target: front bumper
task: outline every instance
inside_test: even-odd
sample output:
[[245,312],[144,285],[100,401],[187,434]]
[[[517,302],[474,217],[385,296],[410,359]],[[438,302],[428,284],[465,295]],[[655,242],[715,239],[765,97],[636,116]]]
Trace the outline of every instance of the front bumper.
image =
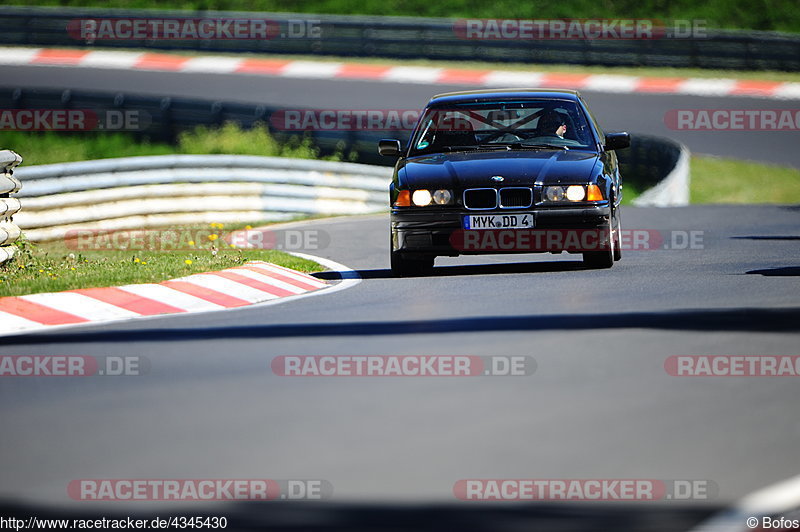
[[[464,254],[559,252],[582,252],[606,245],[602,242],[587,243],[604,237],[603,229],[608,228],[611,214],[611,208],[607,203],[593,206],[535,208],[522,211],[471,211],[455,209],[442,210],[409,208],[393,210],[391,214],[391,250],[408,256],[421,255],[456,256]],[[463,230],[463,217],[467,215],[505,215],[509,214],[531,214],[535,220],[533,229],[500,229],[473,231]],[[567,239],[578,237],[578,247],[568,245]],[[471,245],[476,238],[489,245]],[[491,244],[492,236],[502,239],[497,245]],[[596,236],[585,231],[597,232]],[[491,231],[496,235],[487,235]]]

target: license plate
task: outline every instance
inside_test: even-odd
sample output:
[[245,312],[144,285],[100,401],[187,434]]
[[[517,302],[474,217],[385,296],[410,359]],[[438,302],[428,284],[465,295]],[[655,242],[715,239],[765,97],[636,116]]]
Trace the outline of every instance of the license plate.
[[495,215],[467,215],[463,217],[463,228],[467,230],[494,229],[528,229],[534,227],[534,220],[533,215],[525,213],[523,214]]

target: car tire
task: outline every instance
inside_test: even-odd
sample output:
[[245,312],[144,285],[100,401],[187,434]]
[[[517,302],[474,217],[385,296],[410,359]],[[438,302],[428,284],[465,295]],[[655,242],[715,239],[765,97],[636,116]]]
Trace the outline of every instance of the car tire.
[[611,230],[612,224],[609,222],[607,226],[600,229],[607,231],[609,244],[608,249],[600,251],[583,252],[583,262],[586,267],[594,269],[602,269],[612,267],[616,256],[616,242]]
[[391,269],[395,277],[411,277],[424,275],[431,272],[433,266],[435,257],[427,257],[415,259],[410,259],[403,257],[401,253],[392,251],[391,254]]

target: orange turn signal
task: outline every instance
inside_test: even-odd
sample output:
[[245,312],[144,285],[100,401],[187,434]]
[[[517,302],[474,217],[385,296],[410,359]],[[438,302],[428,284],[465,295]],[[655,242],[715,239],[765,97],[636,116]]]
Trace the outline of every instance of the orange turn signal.
[[411,204],[411,195],[409,190],[401,190],[399,193],[397,198],[394,204],[395,207],[409,207]]
[[598,186],[594,184],[590,184],[587,188],[587,196],[586,201],[600,201],[604,200],[604,198],[601,190]]

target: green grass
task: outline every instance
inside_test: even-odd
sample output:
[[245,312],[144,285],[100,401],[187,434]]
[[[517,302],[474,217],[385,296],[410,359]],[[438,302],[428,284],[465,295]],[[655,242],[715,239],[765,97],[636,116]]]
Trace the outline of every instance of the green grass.
[[[225,154],[275,156],[309,159],[319,159],[319,151],[311,144],[310,139],[290,141],[286,143],[279,142],[262,126],[246,130],[232,122],[219,127],[198,126],[195,130],[181,133],[175,146],[165,143],[151,142],[146,139],[140,139],[128,133],[76,133],[46,132],[40,133],[0,131],[0,149],[11,149],[22,155],[25,166],[120,157],[174,154]],[[323,159],[342,160],[343,154],[335,154]]]
[[779,204],[800,204],[800,170],[774,165],[769,165],[753,162],[707,156],[692,156],[691,161],[691,178],[690,193],[691,203],[706,204],[774,203]]
[[5,131],[0,131],[0,149],[10,149],[22,155],[25,166],[118,157],[153,155],[164,155],[174,153],[175,149],[171,145],[145,141],[135,142],[133,135],[122,133],[72,133],[50,132],[36,133]]
[[356,2],[349,0],[264,0],[177,0],[166,5],[162,0],[5,0],[6,5],[34,5],[113,8],[145,8],[195,10],[220,10],[361,15],[463,18],[518,18],[535,19],[558,18],[648,18],[665,20],[676,19],[707,19],[709,27],[736,28],[800,32],[800,11],[795,0],[707,0],[701,3],[694,0],[564,0],[557,2],[521,2],[517,0],[463,0],[456,2],[431,2],[427,0],[363,0]]
[[[191,274],[218,270],[238,266],[249,260],[262,260],[304,272],[321,271],[322,267],[315,262],[299,258],[277,250],[260,250],[229,248],[218,240],[202,242],[190,245],[191,249],[176,251],[80,250],[62,240],[39,244],[33,244],[23,239],[18,243],[20,251],[15,257],[0,267],[0,297],[94,287],[116,286],[125,284],[154,283]],[[176,228],[194,234],[207,226]],[[223,229],[217,223],[215,230]]]

